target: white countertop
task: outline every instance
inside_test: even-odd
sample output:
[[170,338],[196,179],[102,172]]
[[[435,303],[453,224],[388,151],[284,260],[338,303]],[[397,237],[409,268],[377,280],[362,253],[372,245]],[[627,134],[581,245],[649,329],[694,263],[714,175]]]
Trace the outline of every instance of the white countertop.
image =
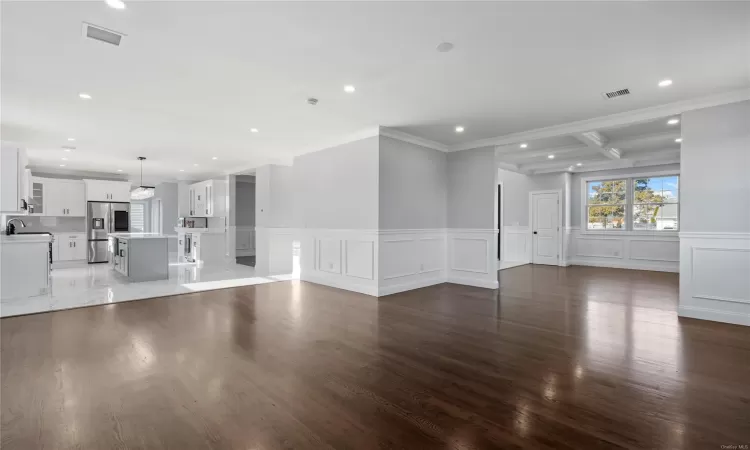
[[226,229],[224,228],[193,228],[179,227],[175,227],[175,231],[179,233],[189,233],[202,234],[200,233],[207,234],[220,234],[225,233]]
[[165,239],[175,237],[174,235],[170,235],[159,233],[129,233],[109,233],[108,236],[111,237],[115,237],[119,239]]
[[16,243],[38,243],[42,242],[46,243],[52,240],[53,236],[49,235],[39,235],[35,234],[25,235],[14,234],[9,236],[4,233],[1,234],[0,240],[3,244]]

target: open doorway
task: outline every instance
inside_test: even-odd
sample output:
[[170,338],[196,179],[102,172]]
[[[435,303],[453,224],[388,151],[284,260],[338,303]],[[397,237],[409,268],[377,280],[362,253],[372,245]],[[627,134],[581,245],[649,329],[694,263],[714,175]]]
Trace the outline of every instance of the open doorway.
[[256,223],[255,213],[256,205],[256,179],[254,175],[237,175],[235,195],[236,199],[236,237],[235,241],[236,249],[236,262],[239,264],[256,267],[256,231],[255,227]]
[[503,187],[502,183],[498,183],[497,190],[497,229],[498,233],[497,240],[497,258],[499,262],[503,260],[502,248],[503,228]]

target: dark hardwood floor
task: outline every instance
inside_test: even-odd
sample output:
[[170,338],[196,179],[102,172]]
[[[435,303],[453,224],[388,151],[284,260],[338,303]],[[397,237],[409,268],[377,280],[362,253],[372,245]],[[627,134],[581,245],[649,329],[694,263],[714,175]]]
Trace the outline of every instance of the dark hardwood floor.
[[376,299],[368,296],[302,282],[283,282],[4,319],[0,322],[2,343],[1,449],[228,449],[323,448],[352,449],[400,448],[409,449],[548,448],[579,449],[721,449],[723,445],[750,445],[750,328],[677,318],[678,280],[677,274],[577,267],[524,266],[500,272],[501,289],[497,291],[447,284]]

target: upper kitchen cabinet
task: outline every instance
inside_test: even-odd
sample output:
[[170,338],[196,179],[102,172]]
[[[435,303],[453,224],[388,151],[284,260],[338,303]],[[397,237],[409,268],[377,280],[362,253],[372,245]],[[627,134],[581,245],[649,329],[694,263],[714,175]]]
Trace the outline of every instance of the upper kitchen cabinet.
[[25,149],[17,146],[2,144],[0,147],[0,211],[5,212],[25,213],[24,206],[29,197],[28,186],[28,181],[29,171],[25,169],[28,162]]
[[85,183],[86,201],[113,202],[130,202],[130,192],[131,186],[130,182],[120,181],[92,180],[84,180]]
[[197,217],[224,217],[226,214],[226,208],[227,194],[226,181],[222,180],[209,180],[190,185],[189,190],[189,196],[190,216]]
[[31,177],[29,185],[31,193],[29,201],[30,206],[29,211],[29,215],[52,216],[60,216],[83,217],[86,215],[86,207],[85,188],[84,184],[81,180],[57,179]]

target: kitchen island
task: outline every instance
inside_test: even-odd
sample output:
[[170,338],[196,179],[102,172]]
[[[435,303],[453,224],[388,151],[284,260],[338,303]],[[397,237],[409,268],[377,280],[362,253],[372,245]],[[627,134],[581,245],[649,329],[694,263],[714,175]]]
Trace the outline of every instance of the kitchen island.
[[133,282],[164,280],[169,279],[169,267],[168,240],[170,236],[157,233],[108,233],[109,243],[109,261],[113,269]]

